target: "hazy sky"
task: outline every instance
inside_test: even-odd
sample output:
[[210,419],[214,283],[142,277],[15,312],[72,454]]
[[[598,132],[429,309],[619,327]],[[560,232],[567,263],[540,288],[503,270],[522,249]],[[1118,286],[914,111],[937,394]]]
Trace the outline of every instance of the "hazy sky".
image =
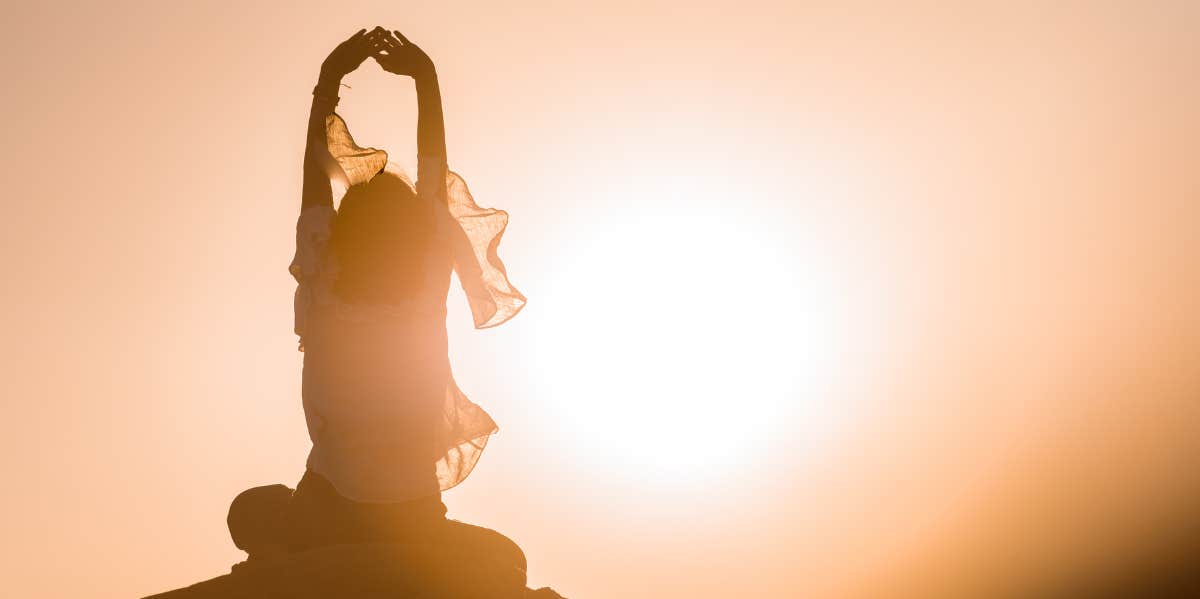
[[[531,581],[574,598],[869,596],[986,596],[1122,563],[1194,513],[1200,484],[1200,10],[1194,2],[1081,3],[1071,8],[977,4],[957,9],[816,6],[792,2],[687,3],[646,1],[602,3],[105,3],[8,8],[0,99],[11,130],[4,148],[4,264],[0,393],[8,416],[0,444],[6,592],[15,597],[131,597],[215,577],[241,558],[223,525],[229,499],[249,485],[298,481],[309,446],[300,405],[300,358],[291,329],[291,261],[309,93],[326,52],[359,27],[400,28],[436,60],[445,98],[451,167],[465,176],[480,204],[509,210],[512,221],[500,249],[514,284],[530,298],[524,313],[497,330],[472,331],[464,297],[452,292],[449,321],[452,362],[459,385],[501,425],[472,477],[445,495],[451,517],[504,531],[527,551]],[[340,109],[358,140],[412,166],[416,115],[412,86],[367,63],[347,80]]]

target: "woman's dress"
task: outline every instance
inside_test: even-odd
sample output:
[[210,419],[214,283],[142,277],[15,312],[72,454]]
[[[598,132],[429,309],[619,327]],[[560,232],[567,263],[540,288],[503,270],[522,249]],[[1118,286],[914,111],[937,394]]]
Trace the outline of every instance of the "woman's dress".
[[[297,251],[289,269],[298,282],[295,298],[295,329],[304,352],[303,403],[312,446],[306,467],[329,481],[343,497],[357,502],[394,503],[435,495],[467,478],[497,424],[456,386],[449,364],[445,320],[451,269],[455,271],[467,296],[476,328],[496,327],[514,316],[525,305],[525,298],[510,285],[496,249],[509,219],[505,212],[476,205],[462,177],[448,170],[444,158],[420,156],[415,198],[429,211],[434,243],[426,255],[426,285],[421,293],[403,305],[366,306],[343,303],[332,293],[339,266],[328,245],[335,213],[331,206],[306,206],[297,223]],[[327,118],[328,146],[337,164],[331,177],[335,190],[366,182],[389,166],[385,151],[357,147],[339,115]]]

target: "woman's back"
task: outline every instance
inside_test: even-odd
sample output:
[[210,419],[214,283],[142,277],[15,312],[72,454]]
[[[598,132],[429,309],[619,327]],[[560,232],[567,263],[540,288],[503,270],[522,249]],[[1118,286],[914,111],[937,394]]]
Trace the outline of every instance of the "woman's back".
[[328,306],[312,316],[312,339],[306,342],[303,381],[303,402],[313,448],[307,466],[329,480],[343,496],[360,501],[403,501],[439,492],[435,463],[439,459],[438,425],[445,407],[446,387],[450,375],[444,324],[432,319],[418,317],[353,320],[339,318],[336,306]]
[[452,265],[446,241],[435,234],[430,211],[405,182],[383,173],[348,193],[335,217],[326,250],[317,253],[322,263],[305,319],[303,393],[306,417],[313,444],[308,467],[326,478],[345,496],[366,501],[401,501],[439,492],[435,463],[445,448],[439,448],[439,422],[444,419],[448,383],[451,379],[445,324],[445,305]]

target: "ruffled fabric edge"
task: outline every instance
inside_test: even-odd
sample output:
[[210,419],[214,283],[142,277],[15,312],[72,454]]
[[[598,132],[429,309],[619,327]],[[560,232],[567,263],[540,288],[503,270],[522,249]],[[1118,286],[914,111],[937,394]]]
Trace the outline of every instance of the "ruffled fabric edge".
[[446,388],[446,402],[451,405],[441,411],[445,421],[445,437],[438,445],[444,449],[436,463],[436,474],[440,489],[444,491],[456,486],[468,477],[480,458],[491,436],[500,430],[489,414],[479,406],[468,399],[450,375]]
[[498,247],[509,220],[507,212],[492,208],[483,208],[477,205],[464,179],[454,171],[447,171],[447,204],[449,212],[462,234],[452,236],[455,269],[462,287],[467,296],[475,327],[479,329],[494,327],[510,320],[525,306],[527,299],[509,281],[505,267],[498,255]]
[[334,199],[339,200],[350,186],[368,182],[388,165],[388,155],[386,151],[375,148],[364,148],[357,145],[349,131],[346,122],[338,114],[334,113],[326,117],[326,135],[328,151],[341,169],[341,177],[336,173],[330,174],[331,181],[343,187],[335,190]]

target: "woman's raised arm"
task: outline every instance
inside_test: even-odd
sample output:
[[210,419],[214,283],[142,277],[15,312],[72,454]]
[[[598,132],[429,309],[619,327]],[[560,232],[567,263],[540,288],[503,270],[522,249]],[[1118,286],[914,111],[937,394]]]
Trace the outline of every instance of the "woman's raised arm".
[[406,38],[398,31],[389,32],[377,30],[367,34],[376,50],[373,57],[388,72],[413,78],[416,85],[419,112],[417,131],[419,160],[431,159],[444,164],[446,159],[445,126],[437,74],[432,61],[424,51]]
[[[303,165],[302,206],[321,205],[332,206],[331,169],[338,168],[336,162],[330,154],[327,143],[326,118],[333,113],[338,102],[338,93],[342,78],[357,68],[373,51],[371,40],[364,28],[337,46],[323,62],[317,84],[313,91],[313,99],[307,129],[307,139]],[[378,27],[374,32],[383,30]]]

